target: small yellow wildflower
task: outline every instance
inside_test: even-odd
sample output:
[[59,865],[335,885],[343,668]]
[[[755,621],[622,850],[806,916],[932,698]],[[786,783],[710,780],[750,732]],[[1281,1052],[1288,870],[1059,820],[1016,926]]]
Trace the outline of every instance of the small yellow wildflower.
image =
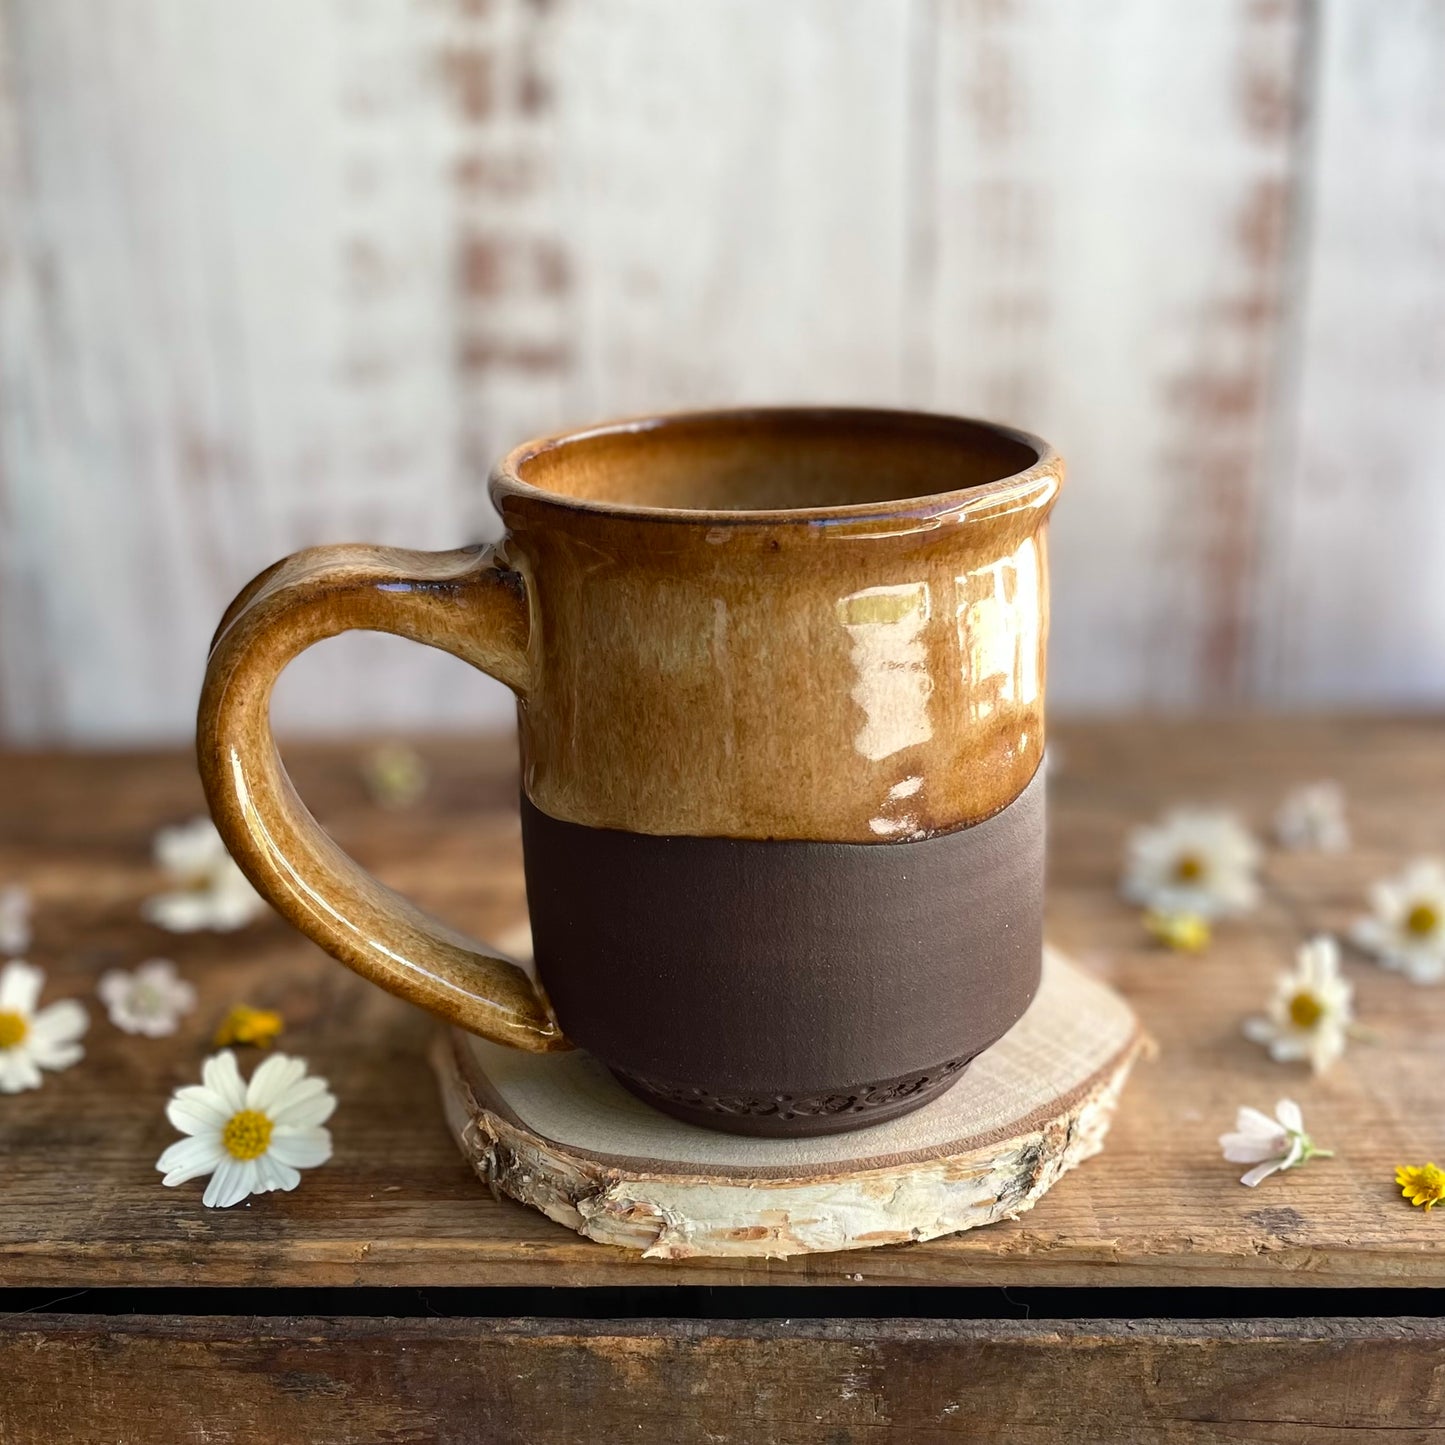
[[214,1042],[217,1047],[248,1045],[264,1049],[272,1046],[283,1030],[284,1022],[280,1013],[236,1004],[228,1012],[215,1034]]
[[364,783],[373,801],[383,808],[398,810],[410,808],[424,796],[431,780],[425,759],[415,749],[404,743],[387,743],[372,749],[363,759],[361,769]]
[[1423,1206],[1428,1212],[1445,1197],[1445,1172],[1432,1163],[1428,1163],[1423,1166],[1398,1166],[1396,1172],[1396,1181],[1406,1199],[1416,1206]]
[[1143,917],[1144,927],[1156,941],[1173,950],[1194,953],[1201,952],[1211,941],[1211,929],[1208,920],[1194,913],[1147,910]]

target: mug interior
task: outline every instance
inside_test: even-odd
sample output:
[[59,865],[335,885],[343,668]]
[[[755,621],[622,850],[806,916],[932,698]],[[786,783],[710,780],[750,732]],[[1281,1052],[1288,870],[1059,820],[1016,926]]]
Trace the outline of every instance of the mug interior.
[[1033,470],[1047,457],[1047,447],[1022,432],[971,420],[920,413],[849,409],[762,409],[676,415],[614,424],[542,441],[517,450],[499,469],[498,479],[593,505],[693,511],[803,511],[920,499],[1003,482]]

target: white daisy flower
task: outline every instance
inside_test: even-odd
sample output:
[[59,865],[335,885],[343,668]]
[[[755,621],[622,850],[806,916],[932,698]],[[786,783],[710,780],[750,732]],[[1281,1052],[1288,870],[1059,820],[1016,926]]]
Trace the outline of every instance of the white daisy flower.
[[1272,1058],[1281,1062],[1308,1060],[1315,1074],[1322,1073],[1343,1054],[1352,1020],[1352,987],[1340,974],[1338,945],[1332,937],[1320,936],[1299,947],[1295,969],[1280,975],[1266,1016],[1245,1020],[1244,1031],[1248,1038],[1267,1047]]
[[332,1155],[332,1136],[323,1126],[337,1105],[324,1079],[307,1075],[306,1061],[276,1053],[260,1064],[247,1084],[242,1080],[233,1052],[225,1050],[205,1061],[202,1084],[177,1089],[167,1107],[167,1118],[188,1137],[169,1146],[156,1162],[165,1186],[174,1186],[203,1175],[211,1175],[202,1199],[205,1206],[226,1208],[253,1194],[292,1190],[300,1183],[300,1170],[324,1164]]
[[1445,869],[1435,860],[1417,860],[1395,879],[1378,882],[1369,890],[1373,912],[1354,921],[1349,936],[1361,948],[1374,955],[1382,966],[1402,972],[1415,984],[1433,984],[1445,979]]
[[0,953],[15,955],[23,953],[29,947],[32,940],[31,919],[31,899],[28,891],[23,885],[13,884],[0,889]]
[[196,992],[191,984],[177,975],[175,963],[165,959],[151,959],[139,966],[134,973],[118,970],[108,970],[98,982],[97,993],[106,1006],[111,1022],[122,1031],[154,1038],[168,1036],[176,1031],[180,1017],[195,1008]]
[[192,932],[202,930],[231,931],[241,928],[265,911],[266,906],[229,854],[211,819],[201,816],[184,825],[161,829],[153,847],[156,861],[177,884],[176,890],[152,897],[141,906],[144,918],[172,932]]
[[1238,1109],[1235,1132],[1219,1135],[1224,1158],[1230,1162],[1256,1164],[1239,1181],[1249,1187],[1255,1187],[1272,1173],[1296,1167],[1315,1157],[1332,1157],[1334,1151],[1318,1148],[1305,1131],[1301,1111],[1296,1102],[1286,1099],[1278,1101],[1274,1119],[1249,1106]]
[[89,1022],[85,1008],[75,1000],[65,999],[36,1010],[45,977],[43,970],[22,960],[13,960],[0,969],[0,1093],[15,1093],[42,1086],[41,1069],[57,1071],[70,1067],[83,1056],[83,1049],[77,1041],[85,1032]]
[[1169,812],[1158,825],[1136,828],[1129,837],[1122,891],[1126,899],[1161,914],[1190,915],[1208,920],[1245,912],[1257,903],[1259,891],[1256,875],[1261,853],[1255,839],[1230,812],[1219,810],[1181,808]]
[[1296,788],[1285,797],[1274,819],[1276,836],[1281,846],[1294,851],[1344,852],[1350,847],[1351,837],[1345,812],[1344,794],[1339,784],[1332,781],[1322,781]]

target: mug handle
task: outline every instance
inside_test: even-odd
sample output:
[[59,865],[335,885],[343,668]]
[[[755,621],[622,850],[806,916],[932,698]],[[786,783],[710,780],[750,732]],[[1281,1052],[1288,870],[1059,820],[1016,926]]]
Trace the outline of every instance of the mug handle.
[[569,1048],[544,997],[522,968],[503,954],[453,931],[371,877],[329,838],[299,798],[280,759],[270,725],[270,699],[275,680],[288,662],[314,643],[355,628],[391,633],[448,651],[526,695],[529,615],[525,583],[493,545],[435,553],[359,544],[310,548],[286,558],[255,578],[227,609],[212,643],[199,710],[197,740],[200,773],[213,819],[236,861],[254,885],[291,923],[363,977],[475,1034],[512,1047],[538,1052]]

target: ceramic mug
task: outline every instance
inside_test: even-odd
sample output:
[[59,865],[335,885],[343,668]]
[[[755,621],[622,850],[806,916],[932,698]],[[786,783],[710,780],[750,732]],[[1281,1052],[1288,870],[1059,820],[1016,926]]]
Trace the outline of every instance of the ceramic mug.
[[[358,544],[307,549],[263,572],[229,607],[212,647],[198,722],[199,763],[213,817],[242,870],[293,924],[363,976],[489,1040],[533,1051],[585,1046],[646,1102],[696,1124],[750,1134],[817,1134],[875,1124],[933,1099],[1025,1012],[1040,979],[1043,836],[1044,665],[1048,609],[1045,528],[1063,474],[1059,458],[1038,438],[972,420],[864,409],[773,409],[674,415],[608,425],[522,445],[495,468],[489,489],[508,531],[501,543],[434,554]],[[356,628],[394,633],[450,651],[505,683],[518,695],[525,872],[539,986],[511,959],[440,924],[366,874],[326,836],[292,789],[269,730],[269,693],[284,664],[314,642]]]

